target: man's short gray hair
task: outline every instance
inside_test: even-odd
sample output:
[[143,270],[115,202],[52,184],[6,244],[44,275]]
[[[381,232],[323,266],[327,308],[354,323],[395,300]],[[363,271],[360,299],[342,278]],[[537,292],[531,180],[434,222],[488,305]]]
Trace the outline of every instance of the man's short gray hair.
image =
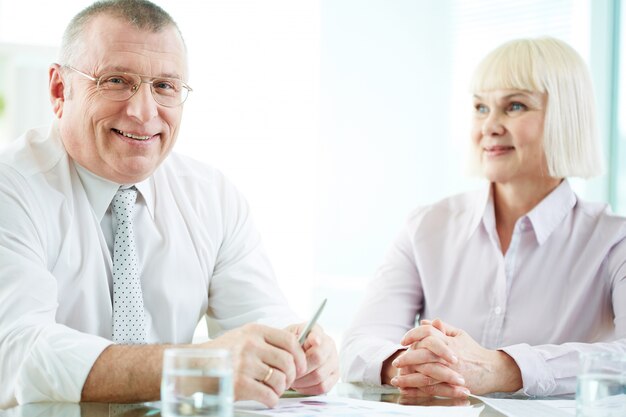
[[69,23],[64,33],[60,50],[59,63],[66,65],[74,65],[74,54],[81,50],[78,46],[81,40],[81,36],[87,24],[95,17],[105,14],[124,21],[139,29],[154,32],[158,32],[167,27],[174,26],[182,39],[182,35],[177,25],[171,16],[160,7],[150,1],[144,0],[104,0],[96,2],[79,12]]

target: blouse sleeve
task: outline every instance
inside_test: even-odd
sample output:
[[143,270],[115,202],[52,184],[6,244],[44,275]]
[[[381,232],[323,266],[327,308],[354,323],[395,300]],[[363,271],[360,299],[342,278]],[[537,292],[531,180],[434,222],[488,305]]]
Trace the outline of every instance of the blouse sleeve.
[[345,335],[340,356],[340,366],[344,382],[361,382],[371,384],[380,384],[382,363],[396,351],[404,348],[399,343],[404,334],[415,326],[416,315],[423,307],[423,294],[419,275],[415,262],[414,252],[409,227],[400,233],[388,252],[383,263],[370,283],[364,300],[351,326]]
[[614,313],[615,340],[607,342],[591,343],[566,343],[559,345],[544,345],[532,346],[525,344],[519,344],[506,347],[502,349],[514,359],[522,372],[523,384],[523,392],[528,395],[537,396],[543,396],[573,393],[576,389],[576,377],[579,371],[579,357],[581,353],[596,352],[605,352],[626,354],[626,238],[612,248],[607,259],[607,269],[610,282],[612,304]]

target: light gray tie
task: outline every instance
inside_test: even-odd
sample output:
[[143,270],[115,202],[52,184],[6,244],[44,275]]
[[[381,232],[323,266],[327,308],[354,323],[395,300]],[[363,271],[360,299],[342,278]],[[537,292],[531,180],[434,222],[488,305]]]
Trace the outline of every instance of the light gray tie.
[[132,221],[137,193],[135,187],[127,189],[118,189],[112,203],[112,211],[117,221],[117,226],[115,232],[113,262],[113,342],[123,344],[145,344],[145,316],[143,298],[139,276],[137,254]]

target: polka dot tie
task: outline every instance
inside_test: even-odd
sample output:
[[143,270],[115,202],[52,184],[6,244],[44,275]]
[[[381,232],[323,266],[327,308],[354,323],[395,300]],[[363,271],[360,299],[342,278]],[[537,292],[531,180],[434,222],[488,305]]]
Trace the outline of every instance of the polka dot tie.
[[129,189],[119,189],[112,202],[112,211],[117,221],[114,244],[113,267],[113,342],[123,344],[145,344],[145,317],[143,300],[139,276],[137,255],[132,220],[137,195],[137,191],[134,187]]

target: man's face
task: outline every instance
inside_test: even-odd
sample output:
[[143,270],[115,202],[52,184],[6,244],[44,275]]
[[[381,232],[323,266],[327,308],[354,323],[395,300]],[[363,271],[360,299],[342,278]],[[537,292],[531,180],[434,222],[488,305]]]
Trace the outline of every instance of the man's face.
[[[169,153],[175,143],[182,115],[182,105],[177,107],[165,107],[154,101],[149,84],[142,83],[136,93],[127,101],[112,101],[101,96],[96,89],[96,83],[70,70],[56,67],[59,74],[55,77],[55,69],[51,69],[51,91],[54,91],[54,78],[71,87],[69,96],[61,92],[62,88],[57,88],[58,93],[51,96],[59,122],[62,140],[70,156],[79,164],[97,175],[118,183],[128,184],[138,182],[150,176]],[[186,55],[183,42],[175,27],[168,27],[159,32],[142,31],[123,21],[106,15],[101,15],[89,22],[82,35],[80,46],[71,65],[77,69],[96,78],[108,72],[128,72],[154,77],[169,77],[186,79]]]

